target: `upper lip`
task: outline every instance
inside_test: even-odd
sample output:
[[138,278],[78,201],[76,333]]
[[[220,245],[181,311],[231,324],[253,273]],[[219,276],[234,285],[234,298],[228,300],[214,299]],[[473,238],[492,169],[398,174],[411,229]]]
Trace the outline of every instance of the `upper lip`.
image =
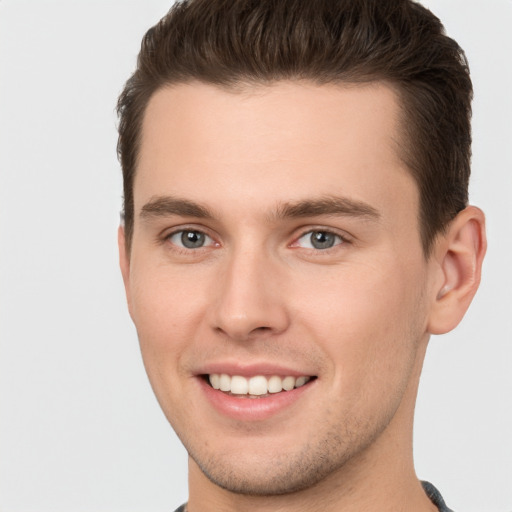
[[278,376],[291,376],[295,377],[306,376],[313,376],[314,374],[309,371],[305,371],[295,368],[270,362],[265,362],[246,364],[242,364],[238,362],[225,362],[220,361],[208,363],[202,366],[195,372],[198,375],[221,374],[227,374],[231,376],[237,375],[245,377],[250,377],[258,375],[269,376],[277,375]]

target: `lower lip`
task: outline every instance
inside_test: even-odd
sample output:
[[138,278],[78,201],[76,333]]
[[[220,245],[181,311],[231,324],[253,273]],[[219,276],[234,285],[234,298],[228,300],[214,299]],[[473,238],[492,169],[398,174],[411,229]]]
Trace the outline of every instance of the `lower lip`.
[[198,378],[203,392],[210,403],[221,414],[235,420],[244,421],[261,421],[269,418],[291,407],[305,395],[315,385],[316,379],[309,382],[303,386],[289,391],[284,391],[266,396],[261,398],[249,398],[233,396],[221,391],[213,389],[202,377]]

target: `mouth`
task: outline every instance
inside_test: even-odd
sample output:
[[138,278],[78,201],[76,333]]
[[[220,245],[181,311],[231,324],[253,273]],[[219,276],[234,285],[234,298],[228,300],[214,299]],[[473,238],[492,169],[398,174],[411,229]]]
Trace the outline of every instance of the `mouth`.
[[270,376],[256,375],[250,377],[246,377],[238,375],[231,375],[224,373],[210,373],[202,376],[209,386],[228,395],[243,398],[264,398],[281,393],[290,391],[304,386],[316,378],[316,376],[284,376],[274,375]]

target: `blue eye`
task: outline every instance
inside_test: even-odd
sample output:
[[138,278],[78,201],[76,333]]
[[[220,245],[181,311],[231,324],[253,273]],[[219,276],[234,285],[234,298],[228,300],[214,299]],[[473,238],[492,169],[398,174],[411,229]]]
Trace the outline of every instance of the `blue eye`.
[[308,232],[303,235],[298,239],[297,244],[302,247],[311,249],[322,250],[329,249],[344,242],[343,238],[340,236],[328,231],[317,230]]
[[213,243],[213,240],[209,236],[202,232],[194,230],[182,230],[174,233],[169,237],[170,242],[179,247],[182,247],[188,249],[196,249],[204,247]]

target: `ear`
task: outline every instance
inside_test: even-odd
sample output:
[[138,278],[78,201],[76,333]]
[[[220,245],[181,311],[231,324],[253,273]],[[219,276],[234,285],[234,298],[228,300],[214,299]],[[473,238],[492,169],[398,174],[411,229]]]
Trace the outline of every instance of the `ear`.
[[475,294],[480,282],[482,264],[487,245],[485,231],[485,218],[483,212],[477,207],[469,206],[458,214],[448,227],[446,233],[441,235],[435,245],[433,257],[436,263],[436,276],[434,288],[432,292],[432,306],[429,317],[428,330],[431,334],[442,334],[450,331],[458,325],[468,308]]
[[127,297],[128,306],[130,309],[130,292],[129,294],[130,286],[130,259],[128,249],[126,245],[126,240],[124,226],[120,225],[118,229],[118,241],[119,259],[119,263],[120,267],[125,288],[126,297]]

